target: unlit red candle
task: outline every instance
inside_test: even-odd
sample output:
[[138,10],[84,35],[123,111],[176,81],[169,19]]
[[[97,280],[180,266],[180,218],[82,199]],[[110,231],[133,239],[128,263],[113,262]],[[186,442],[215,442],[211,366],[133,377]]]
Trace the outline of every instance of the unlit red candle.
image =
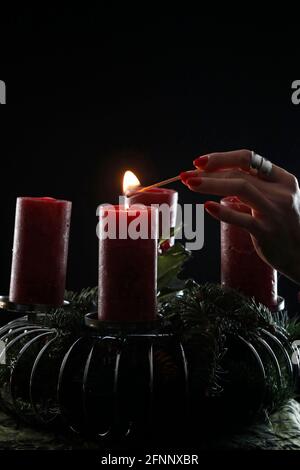
[[[143,206],[138,211],[122,206],[99,206],[99,290],[98,317],[100,321],[133,323],[142,322],[151,322],[156,319],[157,307],[156,295],[157,291],[157,250],[158,224],[157,209]],[[134,239],[130,238],[130,225],[138,217],[140,222],[147,225],[147,237]],[[115,218],[115,237],[103,236],[108,218]],[[126,237],[119,235],[120,224],[125,227]]]
[[[250,234],[245,230],[234,225],[221,222],[221,282],[223,286],[237,289],[246,295],[254,298],[271,309],[275,309],[278,301],[277,294],[277,271],[262,260],[256,252]],[[228,197],[221,200],[221,204],[227,207],[243,213],[251,214],[251,209],[235,197]]]
[[17,199],[11,277],[9,300],[12,302],[29,305],[36,304],[59,306],[63,304],[66,279],[69,233],[72,202],[46,198],[21,197]]

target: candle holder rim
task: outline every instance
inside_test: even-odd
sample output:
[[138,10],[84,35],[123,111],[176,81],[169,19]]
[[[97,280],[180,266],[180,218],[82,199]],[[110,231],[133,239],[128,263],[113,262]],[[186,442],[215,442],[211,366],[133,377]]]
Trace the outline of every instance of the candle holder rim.
[[139,333],[153,331],[158,329],[161,325],[161,319],[159,315],[154,321],[126,322],[113,322],[109,321],[99,320],[97,311],[93,311],[85,315],[84,319],[85,325],[89,328],[96,330],[100,332],[110,332]]
[[70,304],[70,302],[65,300],[64,301],[63,305],[60,307],[51,305],[43,304],[20,304],[13,302],[9,301],[9,296],[5,295],[1,295],[0,298],[0,309],[14,312],[18,312],[20,313],[24,312],[24,314],[31,312],[44,312],[48,311],[53,308],[67,308]]

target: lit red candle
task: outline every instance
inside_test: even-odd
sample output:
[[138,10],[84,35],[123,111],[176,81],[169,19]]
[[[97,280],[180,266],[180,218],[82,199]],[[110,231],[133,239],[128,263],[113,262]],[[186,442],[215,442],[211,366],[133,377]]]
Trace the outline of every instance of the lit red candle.
[[162,208],[162,205],[167,205],[169,209],[169,214],[166,215],[167,219],[163,219],[164,215],[164,210],[159,210],[159,238],[167,238],[168,246],[172,246],[174,243],[174,236],[167,237],[165,234],[169,235],[173,233],[176,225],[177,208],[178,200],[178,194],[175,190],[163,188],[153,188],[140,192],[134,192],[134,188],[138,189],[140,184],[139,180],[135,176],[132,172],[126,172],[124,179],[123,188],[125,195],[128,188],[132,191],[126,199],[126,203],[129,207],[135,204],[143,204],[147,206],[155,205]]
[[72,202],[46,198],[21,197],[17,199],[11,278],[9,298],[11,302],[28,305],[37,304],[59,306],[63,304],[66,278],[69,233]]
[[[157,250],[158,224],[157,209],[143,206],[138,209],[121,206],[99,206],[99,292],[98,315],[99,320],[109,322],[135,323],[140,322],[152,322],[156,317],[157,309],[156,305],[157,283]],[[131,238],[130,226],[137,221],[137,217],[140,224],[147,228],[143,235],[145,238]],[[115,236],[107,235],[107,220],[115,230]],[[122,226],[123,236],[119,233]]]
[[[250,235],[247,231],[230,224],[222,222],[221,225],[221,282],[223,286],[237,289],[246,295],[254,298],[258,301],[272,309],[276,308],[278,302],[277,291],[277,271],[275,270],[261,259],[256,252]],[[234,210],[246,213],[251,213],[251,209],[240,201],[235,196],[222,199],[221,203]]]

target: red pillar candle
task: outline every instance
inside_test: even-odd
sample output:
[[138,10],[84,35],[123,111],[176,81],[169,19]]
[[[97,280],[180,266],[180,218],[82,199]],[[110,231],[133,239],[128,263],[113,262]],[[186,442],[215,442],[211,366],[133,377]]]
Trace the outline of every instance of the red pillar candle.
[[[157,309],[156,305],[157,263],[157,250],[158,224],[157,209],[144,206],[140,206],[138,210],[121,206],[100,206],[99,215],[99,293],[98,316],[99,320],[110,322],[150,322],[155,320]],[[146,229],[145,238],[130,239],[130,224],[137,222],[137,216]],[[107,220],[110,222],[115,220],[116,233],[114,238],[107,234]],[[119,233],[121,225],[126,238]]]
[[64,300],[70,220],[72,202],[47,198],[21,197],[17,199],[14,240],[9,301],[21,304],[38,304],[58,306],[62,305]]
[[[261,259],[256,252],[250,234],[245,230],[237,227],[233,225],[222,222],[221,225],[221,282],[224,287],[229,287],[237,289],[246,295],[254,298],[258,301],[270,308],[273,309],[277,306],[277,271],[275,270]],[[221,204],[237,211],[251,214],[251,209],[235,197],[227,197],[221,200]]]
[[[177,209],[178,199],[178,193],[174,190],[162,188],[154,188],[140,192],[137,192],[130,196],[126,198],[127,204],[129,207],[135,204],[143,204],[147,206],[155,205],[160,206],[164,204],[168,205],[170,209],[170,213],[169,220],[163,221],[163,211],[159,211],[159,238],[165,238],[163,231],[163,227],[166,227],[168,232],[172,234],[172,230],[174,231],[176,224]],[[174,236],[171,236],[168,240],[170,246],[173,246],[174,242]]]

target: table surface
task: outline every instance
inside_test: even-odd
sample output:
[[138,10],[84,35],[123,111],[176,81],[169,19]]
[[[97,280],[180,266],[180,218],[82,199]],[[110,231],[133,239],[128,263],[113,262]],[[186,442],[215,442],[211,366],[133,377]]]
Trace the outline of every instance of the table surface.
[[[280,450],[300,450],[300,404],[294,400],[290,400],[280,411],[272,415],[266,423],[253,425],[247,428],[244,433],[224,437],[216,442],[207,443],[203,444],[199,443],[199,450],[204,449],[242,449],[249,450],[253,449]],[[97,443],[87,442],[73,435],[59,435],[52,432],[47,432],[31,428],[21,423],[16,423],[15,419],[0,411],[0,450],[53,450],[100,449]]]

